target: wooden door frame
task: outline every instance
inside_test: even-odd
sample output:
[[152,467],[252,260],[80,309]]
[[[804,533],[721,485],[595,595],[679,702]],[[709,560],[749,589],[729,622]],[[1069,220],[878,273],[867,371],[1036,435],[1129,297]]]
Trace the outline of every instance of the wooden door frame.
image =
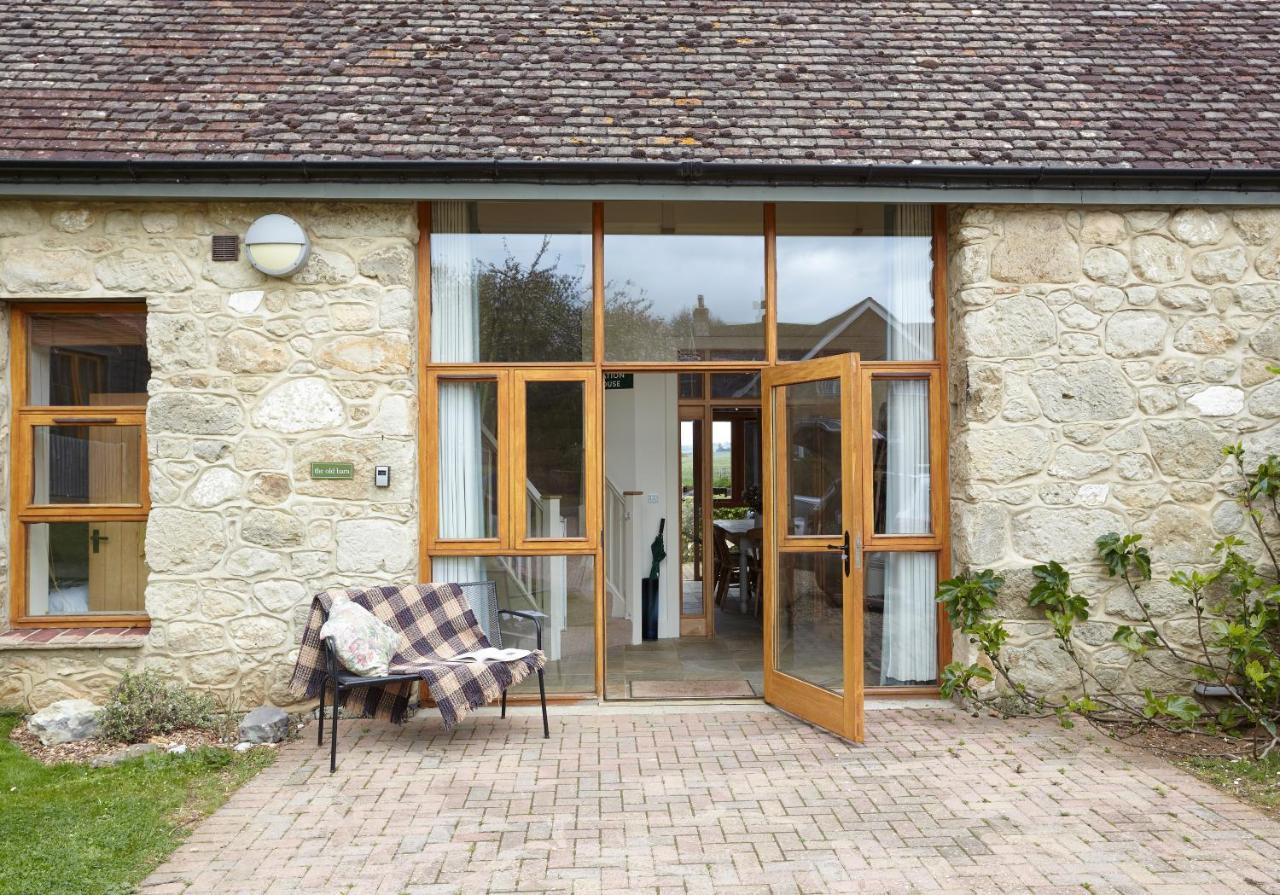
[[[762,378],[762,439],[767,448],[762,454],[765,511],[764,584],[763,666],[766,702],[850,740],[861,741],[864,736],[863,703],[863,565],[861,553],[863,514],[863,470],[860,461],[862,424],[861,377],[858,361],[855,355],[837,355],[768,369]],[[840,694],[776,670],[776,627],[779,556],[785,552],[806,553],[829,549],[844,536],[790,535],[785,526],[790,513],[779,510],[778,501],[787,501],[787,431],[785,411],[777,405],[775,390],[789,385],[831,379],[840,381],[842,496],[842,520],[850,545],[849,570],[843,577],[842,644],[843,689]]]

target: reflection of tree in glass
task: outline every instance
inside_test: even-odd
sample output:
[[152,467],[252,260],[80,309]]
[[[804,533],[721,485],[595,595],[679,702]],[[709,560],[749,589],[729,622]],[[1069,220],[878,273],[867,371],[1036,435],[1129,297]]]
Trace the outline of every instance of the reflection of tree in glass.
[[701,296],[694,297],[687,306],[668,318],[653,313],[653,302],[641,288],[633,295],[636,285],[628,279],[620,284],[612,282],[606,284],[605,315],[607,358],[614,361],[636,360],[711,359],[707,341],[708,337],[731,331],[733,327],[711,313],[701,302]]
[[550,238],[544,238],[539,250],[526,265],[506,250],[506,257],[500,265],[475,258],[481,358],[490,361],[522,362],[529,361],[578,361],[590,359],[592,334],[590,308],[591,292],[581,273],[568,273],[560,270],[560,256],[548,257]]

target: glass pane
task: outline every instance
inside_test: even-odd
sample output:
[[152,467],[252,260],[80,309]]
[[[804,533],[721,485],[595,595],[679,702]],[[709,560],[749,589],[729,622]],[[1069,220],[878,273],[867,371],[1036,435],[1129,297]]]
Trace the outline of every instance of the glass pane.
[[100,613],[111,614],[143,614],[147,573],[144,561],[145,523],[140,521],[80,522],[31,523],[27,528],[28,597],[27,610],[30,616],[74,615]]
[[931,553],[880,552],[866,554],[864,613],[864,678],[866,687],[937,684],[937,650],[936,555]]
[[145,405],[150,369],[146,349],[146,319],[145,314],[39,314],[28,317],[28,399],[33,406]]
[[930,504],[929,396],[927,380],[872,380],[872,395],[874,531],[878,534],[927,534],[931,532]]
[[764,356],[764,247],[761,206],[751,203],[614,202],[605,204],[605,357],[613,361],[661,361],[762,360]]
[[841,399],[840,379],[830,379],[792,385],[784,387],[788,451],[787,460],[787,496],[783,505],[791,509],[786,529],[790,535],[838,535],[843,531],[842,512]]
[[695,474],[698,465],[695,460],[701,441],[702,421],[686,420],[680,422],[681,480],[681,518],[680,539],[682,614],[688,616],[703,616],[704,610],[702,576],[701,509],[701,493]]
[[440,538],[498,538],[498,443],[497,382],[492,380],[466,381],[441,380],[439,384],[438,416],[439,420],[439,486],[438,491]]
[[775,617],[776,669],[780,672],[835,692],[843,692],[843,567],[839,553],[824,552],[778,553],[778,599]]
[[432,359],[437,362],[575,362],[593,360],[591,206],[584,202],[486,202],[440,201],[433,203],[431,248],[432,278]]
[[712,487],[713,499],[720,500],[729,499],[733,492],[733,452],[732,423],[724,420],[713,420],[712,427]]
[[140,426],[35,426],[33,430],[33,468],[31,500],[34,505],[67,504],[140,504]]
[[855,205],[828,203],[797,203],[777,205],[777,334],[779,359],[799,360],[839,353],[859,353],[863,360],[925,360],[933,358],[933,326],[931,208],[925,205]]
[[703,397],[703,384],[704,374],[696,373],[681,373],[678,380],[679,386],[679,397],[682,399],[696,399]]
[[[432,580],[463,583],[489,580],[496,581],[499,607],[530,613],[541,613],[543,649],[548,659],[545,675],[549,692],[590,693],[595,690],[594,556],[577,556],[529,556],[433,557],[431,567]],[[502,646],[530,649],[537,647],[533,624],[524,620],[503,617],[500,623]],[[532,674],[525,682],[513,689],[513,693],[537,693],[537,676]]]
[[526,536],[532,538],[585,538],[585,505],[584,382],[531,381],[526,383],[526,496]]
[[717,399],[740,398],[760,398],[760,375],[757,371],[749,373],[739,373],[711,374],[711,397]]

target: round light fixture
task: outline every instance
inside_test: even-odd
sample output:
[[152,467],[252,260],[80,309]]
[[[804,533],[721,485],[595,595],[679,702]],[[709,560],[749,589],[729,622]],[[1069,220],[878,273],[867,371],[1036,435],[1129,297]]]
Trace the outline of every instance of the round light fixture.
[[276,277],[288,276],[299,270],[307,261],[310,250],[309,240],[303,228],[292,218],[279,214],[269,214],[259,218],[252,223],[244,237],[245,250],[251,265],[262,273]]

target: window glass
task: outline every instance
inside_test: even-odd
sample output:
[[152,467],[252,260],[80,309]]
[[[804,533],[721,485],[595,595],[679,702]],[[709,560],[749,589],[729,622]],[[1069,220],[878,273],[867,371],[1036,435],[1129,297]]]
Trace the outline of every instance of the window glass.
[[717,373],[711,375],[711,398],[716,399],[743,398],[760,398],[760,372],[750,372],[748,373]]
[[872,383],[872,429],[874,528],[875,534],[929,534],[931,530],[929,415],[929,382],[923,379],[903,380],[874,379]]
[[703,384],[704,374],[698,373],[678,373],[679,399],[700,399],[703,395]]
[[928,360],[933,358],[933,328],[931,207],[924,205],[856,205],[832,203],[791,203],[777,205],[777,336],[779,360],[797,360],[842,353],[858,353],[864,361],[899,360]]
[[444,363],[495,362],[577,362],[593,360],[591,205],[584,202],[487,202],[441,201],[433,203],[431,249],[432,361]]
[[796,536],[839,535],[843,530],[842,511],[841,392],[839,378],[785,386],[785,418],[787,441],[786,509],[789,513],[786,533]]
[[777,554],[777,598],[783,610],[775,614],[775,658],[777,671],[834,692],[844,692],[843,646],[843,570],[840,555],[825,552],[789,552]]
[[443,380],[438,381],[439,465],[438,513],[441,539],[498,538],[498,501],[499,479],[498,444],[499,431],[498,400],[498,383],[493,380]]
[[137,426],[34,426],[32,430],[32,475],[30,499],[33,505],[85,504],[139,504],[141,499],[139,483],[141,464],[141,428]]
[[585,538],[585,498],[584,383],[580,381],[535,381],[526,382],[526,482],[526,536],[532,538]]
[[27,524],[27,615],[48,616],[94,614],[143,614],[147,574],[144,557],[145,521],[67,521]]
[[659,361],[764,360],[764,247],[761,205],[751,203],[610,202],[605,205],[605,359],[612,361]]
[[[503,608],[542,615],[543,650],[548,660],[545,673],[548,692],[591,693],[595,687],[595,607],[594,557],[590,555],[528,556],[508,556],[432,557],[431,572],[433,580],[465,583],[491,580],[496,583],[499,605]],[[536,648],[534,626],[529,622],[505,617],[500,620],[503,647]],[[513,693],[537,693],[537,676],[531,675],[526,681],[512,689]]]
[[887,686],[928,685],[937,683],[937,654],[936,555],[932,553],[902,552],[866,553],[864,613],[864,679],[866,687]]
[[27,318],[27,371],[29,404],[39,406],[142,405],[146,403],[150,367],[146,350],[146,319],[144,314],[34,314]]

